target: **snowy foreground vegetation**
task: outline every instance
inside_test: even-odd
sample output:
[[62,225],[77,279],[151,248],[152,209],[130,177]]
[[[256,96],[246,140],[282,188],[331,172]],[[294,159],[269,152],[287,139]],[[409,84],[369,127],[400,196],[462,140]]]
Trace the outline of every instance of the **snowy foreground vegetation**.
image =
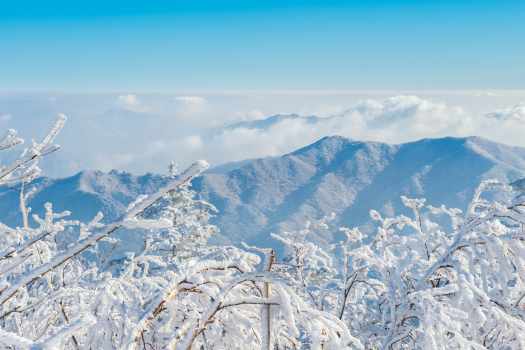
[[[25,203],[31,195],[31,181],[41,174],[37,164],[43,157],[57,150],[54,139],[65,123],[65,117],[60,117],[47,137],[28,146],[17,159],[0,169],[0,184],[20,184],[20,210],[24,225],[14,228],[0,224],[0,347],[7,349],[387,349],[525,349],[525,199],[515,195],[507,185],[493,181],[482,182],[465,214],[457,209],[430,206],[422,199],[402,198],[403,204],[413,212],[410,216],[385,217],[373,210],[369,213],[376,224],[374,233],[366,235],[356,228],[333,228],[332,217],[307,223],[303,230],[272,235],[284,250],[279,254],[271,249],[247,246],[219,246],[207,244],[208,240],[218,230],[208,222],[216,210],[209,204],[197,199],[190,186],[191,180],[207,168],[206,162],[197,162],[181,173],[172,172],[168,185],[155,194],[138,198],[117,222],[105,224],[101,213],[87,223],[69,220],[69,212],[56,213],[48,203],[44,217],[33,215]],[[112,233],[122,229],[133,230],[144,243],[141,253],[130,253],[123,259],[110,261],[111,248],[120,244]],[[310,236],[324,230],[337,231],[341,238],[338,244],[322,247],[311,243]],[[10,130],[0,143],[0,149],[14,151],[23,141]]]

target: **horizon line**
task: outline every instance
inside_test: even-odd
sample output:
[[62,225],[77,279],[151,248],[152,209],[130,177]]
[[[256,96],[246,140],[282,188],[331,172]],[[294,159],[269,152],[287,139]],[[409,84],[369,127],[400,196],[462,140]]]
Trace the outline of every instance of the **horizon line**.
[[122,89],[116,90],[93,90],[89,89],[83,90],[64,91],[52,89],[0,89],[0,96],[32,94],[51,94],[68,96],[75,95],[115,95],[124,94],[147,95],[206,95],[210,96],[261,95],[359,95],[417,94],[437,95],[435,94],[448,94],[462,96],[479,96],[494,97],[500,94],[507,95],[518,95],[525,94],[525,88],[521,89],[482,88],[464,89],[387,89],[379,88],[377,89],[180,89],[156,91],[150,90],[149,91],[132,89],[126,90]]

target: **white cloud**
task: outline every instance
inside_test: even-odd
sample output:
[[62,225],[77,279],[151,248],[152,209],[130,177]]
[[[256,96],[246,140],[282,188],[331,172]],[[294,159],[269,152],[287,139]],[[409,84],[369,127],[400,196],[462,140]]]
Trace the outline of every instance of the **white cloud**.
[[[354,139],[392,143],[401,143],[429,137],[460,136],[480,135],[501,142],[525,146],[525,142],[522,136],[525,132],[525,124],[523,117],[523,104],[475,117],[463,108],[451,105],[432,99],[404,95],[381,99],[369,99],[356,103],[350,108],[330,117],[309,118],[282,118],[273,123],[252,124],[248,122],[260,120],[262,115],[258,110],[249,110],[243,114],[235,114],[238,120],[248,121],[237,127],[220,128],[210,133],[213,118],[206,113],[213,113],[208,101],[194,96],[177,97],[176,101],[184,105],[188,120],[194,127],[173,137],[168,134],[161,135],[155,140],[146,142],[146,147],[138,148],[132,157],[127,153],[110,154],[102,163],[99,158],[97,164],[107,167],[132,166],[156,167],[160,160],[167,164],[172,158],[183,165],[195,159],[206,159],[215,165],[226,162],[268,156],[275,156],[290,152],[313,142],[327,135],[340,135]],[[181,119],[179,108],[174,124],[168,125],[176,125]]]
[[[70,175],[72,171],[86,168],[107,170],[115,168],[137,172],[164,171],[171,159],[184,166],[196,159],[207,159],[214,164],[249,158],[277,155],[292,151],[328,135],[341,135],[355,139],[398,143],[429,137],[478,135],[509,144],[525,146],[525,102],[525,94],[498,94],[503,96],[477,97],[462,95],[433,96],[428,94],[388,97],[388,95],[286,95],[241,95],[223,96],[183,94],[170,96],[147,94],[57,96],[53,101],[36,96],[20,98],[0,95],[0,104],[5,108],[0,115],[0,124],[6,128],[15,128],[26,138],[36,137],[48,127],[57,113],[66,111],[70,119],[59,140],[64,149],[44,162],[47,175],[56,176]],[[275,118],[273,124],[261,122],[265,116],[278,114],[299,113],[306,116],[314,114],[321,118]],[[129,111],[148,114],[148,118],[133,118]],[[236,127],[230,127],[240,121],[245,121]]]
[[494,112],[485,114],[484,118],[482,118],[476,126],[476,135],[484,136],[496,141],[507,144],[525,147],[525,140],[523,136],[525,133],[525,103],[522,102],[513,106],[501,109]]
[[137,112],[146,112],[148,109],[139,99],[137,95],[132,94],[128,94],[126,95],[121,95],[116,98],[116,102],[115,103],[117,107],[128,111]]
[[[426,137],[455,136],[463,136],[469,134],[473,129],[473,118],[461,108],[425,99],[415,96],[396,96],[381,101],[371,100],[358,104],[343,114],[337,127],[343,129],[345,135],[355,138],[393,143],[398,143]],[[357,124],[360,128],[352,128],[351,124]]]
[[465,136],[474,131],[473,120],[462,108],[454,107],[413,96],[397,96],[380,101],[376,100],[367,100],[357,104],[341,114],[326,118],[318,118],[313,122],[305,118],[283,118],[279,121],[264,128],[249,127],[245,125],[235,128],[227,128],[206,138],[199,139],[199,147],[192,147],[188,144],[183,152],[206,158],[215,163],[258,157],[279,155],[311,143],[326,135],[339,135],[361,140],[369,140],[396,143],[404,142],[425,137],[436,137],[452,135]]
[[196,96],[178,96],[173,100],[175,100],[174,111],[175,117],[179,120],[186,122],[192,125],[203,126],[207,124],[213,117],[210,113],[211,112],[208,105],[208,101],[204,97]]

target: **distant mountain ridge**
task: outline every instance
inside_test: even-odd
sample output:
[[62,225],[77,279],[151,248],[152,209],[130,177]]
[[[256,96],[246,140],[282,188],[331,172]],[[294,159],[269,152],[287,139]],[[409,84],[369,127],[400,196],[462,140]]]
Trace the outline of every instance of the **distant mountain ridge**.
[[231,129],[243,128],[250,129],[267,129],[284,121],[289,120],[300,120],[306,123],[313,124],[324,118],[322,118],[315,116],[304,116],[296,114],[277,114],[266,118],[247,121],[236,122],[225,127],[226,130]]
[[[233,241],[246,240],[261,243],[265,242],[270,232],[299,227],[309,218],[319,218],[333,212],[337,214],[341,223],[348,225],[361,225],[369,221],[368,212],[373,208],[392,213],[401,209],[399,196],[404,195],[427,198],[428,202],[436,205],[443,204],[464,209],[478,183],[485,178],[495,178],[509,182],[525,176],[525,149],[498,144],[478,137],[429,139],[398,145],[373,142],[360,142],[336,136],[324,138],[312,144],[284,156],[254,160],[223,174],[206,174],[194,184],[203,197],[218,206],[221,213],[216,222]],[[331,237],[320,237],[323,241]]]
[[[36,191],[27,204],[35,213],[42,214],[44,202],[52,202],[55,211],[68,210],[72,212],[72,218],[87,221],[93,218],[98,211],[102,211],[106,222],[116,220],[126,209],[129,203],[142,194],[150,194],[167,182],[164,176],[153,174],[147,174],[140,176],[136,176],[129,173],[114,170],[107,173],[100,171],[86,170],[69,177],[58,179],[43,177],[34,181],[28,188],[34,187]],[[18,209],[19,187],[6,186],[0,188],[0,215],[1,221],[12,225],[20,224],[20,215]]]
[[[333,212],[337,214],[339,222],[346,225],[367,225],[368,211],[373,208],[389,214],[401,210],[400,195],[426,197],[430,204],[465,208],[475,188],[483,178],[496,178],[509,183],[525,177],[525,148],[507,146],[476,137],[428,139],[397,145],[374,142],[360,142],[337,136],[330,136],[283,156],[249,160],[212,169],[194,181],[193,185],[201,197],[215,205],[221,213],[213,220],[221,230],[221,240],[237,243],[243,241],[265,245],[271,244],[269,233],[302,226],[308,218],[320,218]],[[38,213],[45,201],[52,201],[57,210],[71,209],[74,218],[88,220],[100,209],[110,221],[121,215],[129,203],[139,194],[150,193],[164,184],[166,180],[163,176],[152,174],[138,176],[116,171],[108,172],[86,171],[64,179],[38,179],[35,183],[38,191],[28,204]],[[17,188],[5,187],[0,189],[0,219],[8,223],[19,222]],[[334,237],[316,237],[321,242],[330,242]]]

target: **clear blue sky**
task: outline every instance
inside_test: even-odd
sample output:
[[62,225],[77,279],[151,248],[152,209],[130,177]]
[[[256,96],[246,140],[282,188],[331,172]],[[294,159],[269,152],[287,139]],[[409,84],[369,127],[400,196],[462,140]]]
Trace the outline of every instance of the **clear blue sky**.
[[247,0],[235,1],[119,0],[61,1],[1,1],[0,8],[0,90],[109,91],[167,92],[184,90],[361,89],[461,89],[480,88],[525,89],[525,0],[465,1],[461,0],[323,1]]

